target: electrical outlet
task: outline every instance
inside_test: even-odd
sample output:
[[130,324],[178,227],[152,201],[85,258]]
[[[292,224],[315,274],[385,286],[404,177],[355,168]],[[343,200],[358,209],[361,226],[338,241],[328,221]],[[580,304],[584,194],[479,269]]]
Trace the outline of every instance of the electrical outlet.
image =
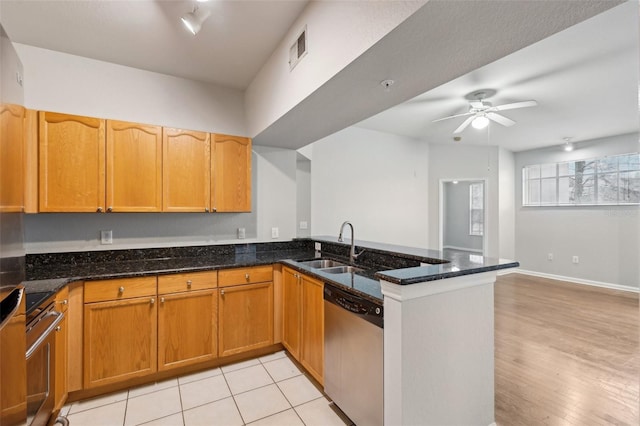
[[574,264],[578,264],[579,262],[579,256],[574,256],[572,257],[572,261]]
[[547,261],[553,261],[553,253],[548,253],[547,259],[549,260]]
[[279,236],[279,228],[277,227],[272,227],[271,230],[271,237],[274,238],[278,238]]
[[245,228],[238,228],[237,231],[237,235],[238,239],[245,239],[246,235],[246,233]]
[[299,226],[300,229],[304,230],[308,229],[308,222],[306,221],[300,221]]
[[112,244],[113,241],[112,236],[113,238],[112,230],[102,230],[101,233],[101,244]]
[[315,250],[317,251],[321,251],[321,243],[319,242],[315,242],[314,247]]

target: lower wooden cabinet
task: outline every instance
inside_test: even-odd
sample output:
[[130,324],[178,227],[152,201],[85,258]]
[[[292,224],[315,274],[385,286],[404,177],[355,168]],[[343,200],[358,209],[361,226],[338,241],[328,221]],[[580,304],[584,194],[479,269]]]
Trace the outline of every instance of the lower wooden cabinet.
[[158,371],[166,370],[211,360],[217,358],[217,313],[218,289],[211,289],[173,294],[159,295],[160,303],[158,311]]
[[323,283],[301,274],[302,287],[301,302],[301,348],[299,361],[307,370],[319,383],[323,384],[324,356],[324,312]]
[[301,300],[302,284],[299,273],[289,268],[283,268],[283,287],[282,291],[283,297],[283,339],[282,343],[292,356],[298,359],[300,358],[301,336]]
[[144,376],[157,371],[157,310],[156,295],[128,299],[84,304],[84,388],[90,388],[123,381],[135,377]]
[[62,320],[56,328],[55,343],[55,377],[54,400],[54,405],[55,409],[61,409],[67,399],[68,387],[68,317],[67,319],[69,292],[68,287],[64,287],[56,296],[55,302],[57,309],[65,315]]
[[323,384],[324,356],[324,316],[323,283],[289,268],[283,268],[283,310],[284,314],[283,327],[283,344],[287,349],[307,370],[319,383]]
[[273,281],[261,283],[223,287],[219,289],[219,327],[218,340],[220,356],[226,356],[272,345],[273,341]]

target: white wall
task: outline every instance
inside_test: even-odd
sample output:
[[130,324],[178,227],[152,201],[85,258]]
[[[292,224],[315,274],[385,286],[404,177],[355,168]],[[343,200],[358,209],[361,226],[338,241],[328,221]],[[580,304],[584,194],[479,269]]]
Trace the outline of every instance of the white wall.
[[254,146],[254,150],[258,156],[258,160],[255,165],[258,173],[257,184],[258,202],[257,209],[258,229],[257,238],[262,241],[273,240],[271,231],[273,227],[278,228],[279,236],[276,240],[290,240],[296,236],[296,194],[297,190],[296,183],[296,161],[297,155],[296,151],[277,148]]
[[330,235],[337,236],[341,223],[349,219],[354,225],[356,239],[427,248],[428,201],[427,172],[429,147],[426,142],[355,127],[351,127],[313,143],[311,182],[312,235]]
[[445,182],[443,187],[444,191],[443,197],[445,214],[444,221],[443,247],[469,250],[482,252],[483,248],[483,236],[470,235],[469,231],[470,223],[470,187],[471,181],[460,181],[455,184],[452,182]]
[[436,249],[439,245],[439,224],[440,208],[438,204],[440,180],[487,179],[485,187],[487,202],[485,206],[485,234],[487,251],[485,255],[491,257],[498,257],[499,253],[498,178],[498,148],[494,146],[471,146],[451,143],[449,144],[431,144],[429,152],[429,192],[430,196],[429,209],[429,246]]
[[[311,161],[302,155],[298,155],[296,172],[297,200],[296,217],[297,237],[307,237],[311,235]],[[307,229],[303,229],[299,226],[302,221],[307,222]]]
[[499,158],[498,184],[499,234],[499,257],[507,259],[515,259],[515,178],[514,174],[515,168],[515,160],[514,153],[503,148],[499,148],[498,154]]
[[[15,45],[24,63],[25,81],[25,104],[28,108],[125,120],[197,130],[246,135],[241,92],[183,79],[24,45]],[[25,246],[27,253],[207,244],[237,241],[237,228],[244,227],[248,241],[271,241],[271,227],[279,227],[279,240],[295,238],[295,166],[296,151],[280,149],[273,150],[254,147],[252,170],[252,213],[198,214],[159,213],[155,214],[38,214],[25,216]],[[113,230],[113,245],[99,245],[100,230]]]
[[[564,152],[559,146],[515,153],[516,239],[516,258],[521,264],[522,269],[542,273],[637,288],[640,284],[640,206],[589,206],[567,207],[522,207],[522,192],[521,171],[523,166],[527,165],[593,158],[639,151],[638,134],[630,134],[579,143],[573,152]],[[579,256],[580,264],[572,264],[573,255]],[[554,253],[553,261],[547,261],[547,253]]]
[[[371,2],[349,1],[311,1],[291,27],[286,35],[256,76],[246,91],[245,105],[247,112],[249,136],[255,136],[307,97],[427,2],[424,1],[379,1]],[[307,54],[291,72],[289,68],[289,48],[305,25],[307,26]]]
[[25,107],[43,110],[122,120],[195,130],[240,135],[247,135],[243,103],[243,95],[241,91],[105,62],[21,44],[14,44],[24,65],[25,77]]

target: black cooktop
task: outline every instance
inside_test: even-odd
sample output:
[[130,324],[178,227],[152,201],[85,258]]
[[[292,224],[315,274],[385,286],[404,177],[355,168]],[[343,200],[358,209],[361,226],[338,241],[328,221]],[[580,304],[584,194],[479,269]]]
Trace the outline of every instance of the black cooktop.
[[41,309],[49,305],[52,300],[50,301],[56,293],[55,291],[45,291],[47,292],[26,293],[26,306],[27,324],[30,319],[34,317],[39,313]]

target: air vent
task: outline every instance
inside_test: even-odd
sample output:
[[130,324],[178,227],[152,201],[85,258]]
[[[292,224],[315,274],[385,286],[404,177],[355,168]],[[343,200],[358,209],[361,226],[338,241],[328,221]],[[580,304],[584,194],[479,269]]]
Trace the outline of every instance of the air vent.
[[291,45],[290,50],[290,58],[289,60],[290,70],[294,70],[293,69],[307,53],[306,32],[306,25],[302,31],[297,37],[295,42]]

